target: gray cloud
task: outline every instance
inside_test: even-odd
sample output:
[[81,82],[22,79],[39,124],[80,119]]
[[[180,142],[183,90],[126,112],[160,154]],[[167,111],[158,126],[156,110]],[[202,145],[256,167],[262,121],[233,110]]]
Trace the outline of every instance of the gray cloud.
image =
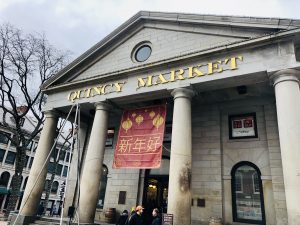
[[273,17],[294,18],[300,19],[300,15],[297,11],[300,7],[300,1],[294,0],[267,0],[263,1],[259,0],[246,1],[226,0],[228,1],[218,0],[192,0],[188,1],[176,0],[152,0],[150,1],[144,0],[52,0],[0,0],[0,22],[8,22],[27,32],[43,32],[51,43],[58,48],[63,49],[67,49],[73,52],[75,57],[81,54],[108,34],[140,10],[143,10],[195,13],[204,14],[238,15],[247,16]]

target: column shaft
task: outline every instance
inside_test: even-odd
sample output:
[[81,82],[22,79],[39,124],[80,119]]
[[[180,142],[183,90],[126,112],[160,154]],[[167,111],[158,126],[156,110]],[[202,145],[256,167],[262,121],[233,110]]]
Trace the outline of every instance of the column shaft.
[[299,205],[300,199],[300,97],[299,80],[295,75],[297,71],[293,70],[288,70],[284,71],[281,71],[275,74],[274,84],[275,88],[276,102],[278,122],[281,153],[283,170],[286,199],[288,218],[288,224],[299,225],[300,223],[300,209]]
[[168,213],[173,214],[174,221],[174,225],[191,225],[191,196],[190,189],[191,173],[192,151],[191,121],[191,97],[194,95],[192,90],[181,88],[173,90],[172,94],[174,97],[174,109],[173,113],[172,136],[171,149],[170,164],[169,181],[168,204]]
[[[34,159],[30,172],[20,209],[24,209],[19,213],[24,216],[33,216],[36,214],[37,210],[43,190],[48,168],[49,158],[44,168],[43,169],[43,164],[44,164],[53,145],[56,132],[57,123],[58,119],[57,115],[51,112],[45,112],[46,117],[43,128],[38,144]],[[38,176],[41,170],[42,171],[38,180],[36,184],[35,183]]]
[[102,169],[105,146],[105,143],[107,135],[108,107],[105,103],[98,103],[96,106],[96,110],[93,124],[90,136],[90,139],[86,155],[83,169],[81,178],[80,191],[79,207],[80,219],[80,223],[85,223],[90,224],[94,223],[95,212],[98,198],[99,188],[101,178],[102,174]]
[[78,171],[80,165],[78,165],[78,158],[79,158],[81,162],[82,159],[85,143],[87,131],[87,125],[85,124],[80,124],[79,133],[79,139],[80,149],[77,149],[78,145],[78,140],[75,141],[75,145],[73,151],[68,178],[67,186],[65,195],[64,216],[65,217],[69,216],[68,215],[68,211],[69,207],[73,205],[75,207],[77,206],[77,202],[78,194],[77,195],[79,185],[77,185],[78,176],[80,175],[80,171]]

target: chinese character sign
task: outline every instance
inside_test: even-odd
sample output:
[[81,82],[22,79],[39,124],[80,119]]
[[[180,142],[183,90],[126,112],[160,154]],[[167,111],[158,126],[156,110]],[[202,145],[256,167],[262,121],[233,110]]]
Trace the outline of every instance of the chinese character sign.
[[118,140],[114,156],[113,168],[160,168],[162,152],[162,146],[165,127],[166,105],[162,105],[158,106],[155,106],[137,109],[126,110],[123,114],[120,126]]
[[253,138],[257,137],[256,117],[255,113],[247,113],[249,114],[235,115],[229,116],[229,121],[230,137],[231,139],[238,138]]

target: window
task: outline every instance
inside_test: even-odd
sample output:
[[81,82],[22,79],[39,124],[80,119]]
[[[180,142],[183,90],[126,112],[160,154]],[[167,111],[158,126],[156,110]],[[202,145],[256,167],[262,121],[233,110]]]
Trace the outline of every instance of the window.
[[32,166],[33,160],[35,158],[31,157],[29,163],[29,168],[33,167]]
[[10,173],[6,171],[2,173],[0,179],[0,187],[4,187],[6,188],[8,184],[10,177]]
[[44,187],[44,191],[47,191],[48,187],[50,184],[50,180],[48,178],[45,182]]
[[19,123],[20,126],[22,127],[24,125],[25,119],[26,118],[20,118]]
[[24,168],[26,168],[29,160],[29,156],[26,156],[24,164]]
[[26,148],[26,150],[30,151],[33,143],[31,140],[27,145]]
[[24,183],[22,189],[23,190],[25,190],[27,184],[28,178],[27,176],[24,181]]
[[259,185],[259,178],[257,173],[254,173],[253,176],[252,181],[253,179],[253,188],[255,193],[259,193],[260,190]]
[[0,132],[0,143],[4,144],[8,144],[9,140],[10,139],[6,136],[10,136],[9,133],[8,133],[1,131]]
[[69,162],[70,153],[68,151],[66,154],[66,160],[64,161]]
[[249,162],[240,162],[234,166],[231,173],[232,177],[232,186],[233,218],[234,222],[240,222],[256,224],[265,224],[264,206],[263,197],[262,186],[259,169],[253,164]]
[[63,166],[61,164],[57,164],[56,166],[56,170],[55,174],[59,176],[61,176],[62,168]]
[[13,165],[15,161],[16,155],[16,153],[9,151],[6,157],[5,163],[8,164],[9,164]]
[[108,147],[113,147],[114,134],[115,132],[114,128],[109,128],[107,131],[107,135],[106,142],[105,146]]
[[235,188],[236,192],[242,192],[242,185],[243,187],[242,178],[242,174],[240,172],[236,172],[235,177]]
[[64,160],[66,152],[64,151],[66,150],[61,150],[60,153],[59,159],[62,160]]
[[151,55],[152,51],[151,44],[150,42],[142,42],[135,46],[135,47],[132,52],[131,57],[132,55],[132,61],[135,62],[143,62],[147,60]]
[[56,148],[52,150],[50,158],[56,160],[57,155],[59,151],[59,150],[60,149]]
[[53,173],[55,169],[55,166],[53,162],[49,162],[48,167],[48,173]]
[[230,115],[228,119],[229,124],[229,139],[239,139],[252,138],[256,138],[258,137],[257,128],[256,117],[256,113],[247,113],[249,114],[231,115]]
[[33,148],[33,152],[35,152],[38,145],[38,143],[37,142],[33,142],[33,143],[32,146],[33,144],[32,150]]
[[97,204],[97,208],[99,208],[103,209],[104,202],[106,189],[107,183],[107,181],[108,169],[106,165],[103,165],[102,170],[102,174],[100,186],[99,191],[99,195]]
[[68,166],[65,166],[63,172],[63,176],[66,177],[68,172]]
[[52,185],[51,192],[52,194],[56,194],[58,189],[58,182],[56,181],[54,181]]
[[0,149],[0,162],[2,162],[4,158],[5,152],[5,150],[4,149]]
[[151,47],[148,45],[141,45],[143,46],[139,47],[135,53],[135,60],[138,62],[143,62],[147,60],[150,56],[152,51]]
[[171,143],[172,131],[172,123],[170,122],[166,122],[165,126],[165,130],[163,142],[166,143]]

